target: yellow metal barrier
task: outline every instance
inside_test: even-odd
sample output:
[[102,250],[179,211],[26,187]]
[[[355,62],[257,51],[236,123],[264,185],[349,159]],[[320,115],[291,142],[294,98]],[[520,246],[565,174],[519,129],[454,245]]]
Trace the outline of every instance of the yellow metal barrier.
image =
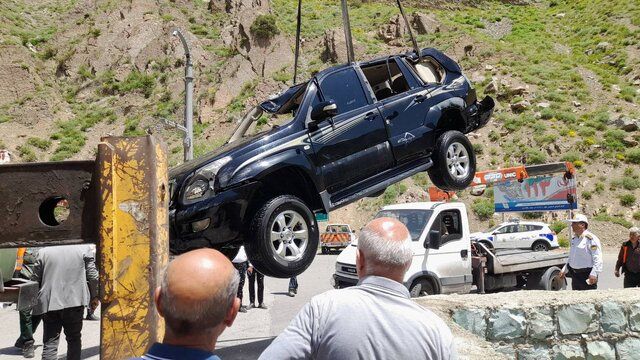
[[101,337],[101,360],[121,359],[142,355],[150,344],[159,340],[164,332],[163,322],[154,307],[153,294],[161,279],[161,272],[168,260],[168,186],[166,148],[151,136],[137,138],[105,138],[98,148],[97,162],[99,217],[99,238],[98,247],[102,308]]

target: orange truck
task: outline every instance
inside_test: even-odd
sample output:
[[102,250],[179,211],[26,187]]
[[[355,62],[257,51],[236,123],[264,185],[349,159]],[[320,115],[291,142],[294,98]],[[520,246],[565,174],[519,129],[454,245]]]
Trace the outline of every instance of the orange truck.
[[326,254],[334,250],[340,250],[345,248],[351,244],[356,238],[354,230],[351,230],[350,226],[346,224],[329,224],[326,228],[325,232],[321,234],[320,238],[322,254]]

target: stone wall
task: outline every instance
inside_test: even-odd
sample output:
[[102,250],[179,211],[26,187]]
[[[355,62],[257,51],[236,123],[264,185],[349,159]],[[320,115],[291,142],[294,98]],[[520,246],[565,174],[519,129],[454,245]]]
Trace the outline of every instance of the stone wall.
[[564,291],[560,292],[526,291],[484,295],[439,296],[418,300],[424,305],[450,318],[453,330],[458,326],[490,343],[497,352],[505,355],[510,359],[526,360],[565,359],[592,359],[615,360],[640,359],[640,290],[630,289],[626,290],[592,291],[584,292]]

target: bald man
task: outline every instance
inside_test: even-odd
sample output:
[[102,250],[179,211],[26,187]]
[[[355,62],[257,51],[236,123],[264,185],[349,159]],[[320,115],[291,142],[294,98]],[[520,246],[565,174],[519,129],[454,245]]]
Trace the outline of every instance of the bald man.
[[378,218],[366,225],[359,236],[356,262],[357,272],[360,280],[357,286],[339,290],[331,290],[315,297],[302,309],[287,327],[259,357],[264,360],[277,359],[394,359],[401,358],[430,359],[456,359],[451,331],[443,321],[430,311],[411,301],[409,292],[401,282],[411,263],[413,253],[410,233],[401,222],[390,218]]
[[161,286],[155,290],[155,301],[158,312],[165,320],[166,329],[163,342],[154,344],[141,359],[153,360],[158,359],[181,359],[220,360],[213,353],[217,339],[225,329],[233,324],[240,307],[240,300],[236,297],[239,280],[238,273],[227,257],[213,249],[199,249],[184,254],[171,261],[165,272]]

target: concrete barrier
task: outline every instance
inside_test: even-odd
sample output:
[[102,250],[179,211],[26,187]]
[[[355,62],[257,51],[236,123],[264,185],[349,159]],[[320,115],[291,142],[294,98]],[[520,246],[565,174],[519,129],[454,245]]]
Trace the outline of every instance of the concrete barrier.
[[[571,291],[552,292],[538,291],[509,292],[485,295],[469,294],[425,297],[417,300],[422,305],[433,310],[449,320],[455,336],[462,336],[461,329],[489,343],[495,351],[509,359],[527,360],[562,359],[592,359],[615,360],[640,359],[640,289],[592,291],[581,292]],[[463,359],[488,358],[485,354],[477,357],[463,348],[465,343],[460,341],[458,349]]]

